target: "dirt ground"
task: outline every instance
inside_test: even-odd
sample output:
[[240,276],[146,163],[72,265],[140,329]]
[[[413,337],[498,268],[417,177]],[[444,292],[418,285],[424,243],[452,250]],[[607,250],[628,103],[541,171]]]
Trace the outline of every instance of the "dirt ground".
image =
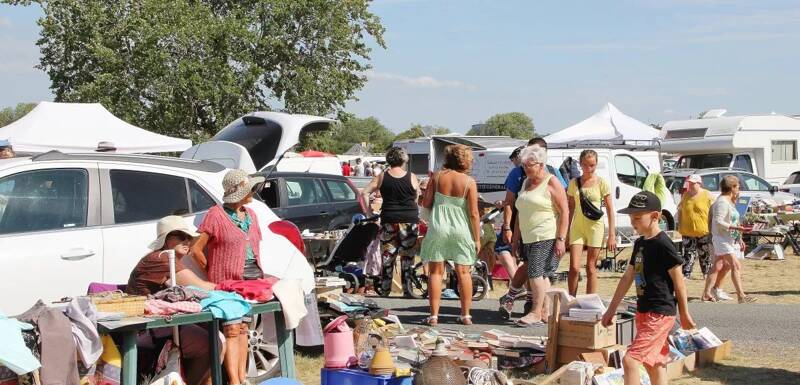
[[[761,384],[793,385],[800,384],[800,346],[769,346],[762,344],[745,344],[736,342],[732,357],[721,364],[700,369],[670,382],[677,385],[738,385]],[[800,287],[797,276],[800,271],[800,258],[788,252],[785,261],[744,261],[743,279],[746,292],[758,298],[758,303],[775,304],[800,304]],[[315,385],[320,383],[320,369],[324,363],[321,353],[310,354],[298,352],[295,357],[299,380],[305,385]],[[599,293],[603,298],[610,298],[622,273],[600,272]],[[697,264],[692,279],[686,280],[690,301],[699,301],[704,282]],[[489,297],[496,298],[504,293],[506,286],[504,282],[495,281],[495,290],[489,293]],[[729,278],[723,282],[723,288],[733,295],[734,290]],[[568,259],[565,255],[561,262],[559,271],[566,271],[568,267]],[[622,252],[618,258],[626,260],[629,256],[629,252]],[[579,292],[585,290],[585,282],[581,280]],[[566,282],[558,282],[555,287],[566,287]],[[534,381],[544,377],[539,375]],[[635,295],[632,289],[628,294]]]

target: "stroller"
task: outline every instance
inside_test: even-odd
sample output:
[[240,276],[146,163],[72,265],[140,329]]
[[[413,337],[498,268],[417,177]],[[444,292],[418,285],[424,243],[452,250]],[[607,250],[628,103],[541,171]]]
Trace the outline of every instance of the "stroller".
[[336,244],[330,254],[321,261],[315,264],[315,276],[334,276],[344,279],[347,283],[347,289],[351,289],[355,292],[366,285],[366,279],[361,264],[365,257],[369,246],[378,235],[379,227],[377,223],[379,216],[366,218],[362,215],[356,215],[353,219],[344,236]]

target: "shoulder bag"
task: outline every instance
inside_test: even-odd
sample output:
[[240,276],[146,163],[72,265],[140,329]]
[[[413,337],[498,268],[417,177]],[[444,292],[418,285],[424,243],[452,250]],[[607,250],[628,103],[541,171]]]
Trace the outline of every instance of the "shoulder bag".
[[582,190],[581,181],[581,177],[575,178],[578,189],[582,213],[587,219],[594,220],[598,220],[602,218],[604,214],[602,210],[593,204],[584,194]]

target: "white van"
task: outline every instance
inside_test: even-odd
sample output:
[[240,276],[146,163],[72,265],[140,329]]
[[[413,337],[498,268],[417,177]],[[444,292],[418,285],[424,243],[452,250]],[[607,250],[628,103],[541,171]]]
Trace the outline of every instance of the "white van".
[[[661,173],[661,160],[659,152],[652,146],[603,145],[602,142],[584,146],[575,144],[563,145],[553,144],[548,147],[548,164],[556,168],[560,167],[566,158],[570,157],[577,161],[582,150],[589,148],[594,149],[598,154],[597,174],[609,182],[615,211],[628,206],[629,201],[641,188],[649,174],[653,172]],[[479,191],[486,200],[493,201],[501,199],[505,196],[505,178],[513,166],[508,158],[513,148],[501,151],[475,151],[473,174],[478,183]],[[675,214],[677,209],[672,196],[668,194],[668,201],[663,208],[664,227],[675,230]],[[616,214],[616,224],[619,229],[631,230],[630,220],[627,215]]]

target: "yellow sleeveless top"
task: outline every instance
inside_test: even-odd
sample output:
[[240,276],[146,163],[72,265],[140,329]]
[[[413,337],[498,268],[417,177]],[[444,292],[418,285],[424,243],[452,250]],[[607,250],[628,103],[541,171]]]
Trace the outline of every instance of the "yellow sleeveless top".
[[541,183],[532,190],[526,190],[525,185],[527,181],[523,184],[523,189],[516,200],[515,205],[518,211],[518,219],[522,240],[525,244],[555,239],[557,230],[556,215],[555,205],[551,199],[551,195],[548,189],[549,181],[552,175],[548,175]]

